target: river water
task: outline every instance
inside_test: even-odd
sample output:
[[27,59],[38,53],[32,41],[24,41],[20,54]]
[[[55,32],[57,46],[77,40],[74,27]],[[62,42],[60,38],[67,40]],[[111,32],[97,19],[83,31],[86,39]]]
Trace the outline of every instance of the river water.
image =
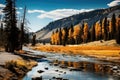
[[[111,63],[107,63],[99,61],[94,58],[86,57],[78,55],[70,55],[54,53],[40,52],[41,51],[32,50],[28,48],[24,47],[24,50],[32,52],[32,53],[29,54],[38,55],[42,55],[46,56],[46,58],[38,59],[37,62],[38,60],[38,65],[35,67],[30,71],[29,71],[23,79],[24,80],[32,80],[32,78],[38,77],[42,77],[42,80],[57,80],[57,78],[61,78],[65,80],[120,80],[108,74],[102,69],[104,71],[100,71],[102,70],[98,68],[98,67],[104,64],[108,64],[108,65]],[[43,72],[38,72],[41,71]]]

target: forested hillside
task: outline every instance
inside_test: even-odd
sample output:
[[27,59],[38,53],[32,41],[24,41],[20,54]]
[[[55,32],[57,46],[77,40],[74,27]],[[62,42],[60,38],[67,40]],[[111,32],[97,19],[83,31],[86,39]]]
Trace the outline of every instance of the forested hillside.
[[90,25],[86,22],[82,23],[84,24],[78,24],[74,26],[72,24],[70,28],[68,28],[66,27],[62,29],[60,28],[53,32],[51,38],[51,44],[59,45],[74,44],[86,43],[92,41],[103,40],[108,41],[106,40],[116,39],[116,41],[119,45],[120,43],[120,15],[118,16],[117,17],[114,13],[112,16],[113,17],[109,19],[106,17],[100,21],[98,21],[91,26],[88,26]]
[[47,40],[45,41],[50,42],[50,35],[51,37],[53,30],[55,33],[56,29],[61,28],[61,29],[66,27],[69,28],[70,28],[71,25],[74,26],[78,24],[83,24],[85,22],[87,23],[89,28],[94,24],[99,21],[101,22],[106,16],[108,19],[112,17],[113,13],[115,13],[116,17],[120,14],[120,4],[119,6],[115,6],[110,8],[104,9],[99,9],[88,12],[86,12],[78,14],[65,18],[55,21],[52,22],[47,25],[47,26],[40,30],[36,32],[36,36],[37,34],[36,38],[39,40]]

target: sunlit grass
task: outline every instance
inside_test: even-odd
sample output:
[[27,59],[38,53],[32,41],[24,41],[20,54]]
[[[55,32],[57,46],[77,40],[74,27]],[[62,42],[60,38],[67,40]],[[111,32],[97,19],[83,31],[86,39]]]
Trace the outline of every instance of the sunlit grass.
[[77,45],[69,45],[65,46],[55,45],[38,45],[34,47],[32,47],[33,49],[47,52],[63,53],[66,54],[76,54],[90,56],[101,58],[109,58],[107,57],[114,59],[120,59],[120,46],[116,46],[111,43],[116,43],[112,40],[108,42],[107,43],[108,43],[107,46],[105,41],[105,43],[100,43],[101,44],[103,45],[99,45],[99,44],[99,42],[95,42],[94,44],[94,42],[92,43]]
[[27,61],[20,59],[18,60],[13,60],[6,62],[5,68],[6,68],[15,73],[18,75],[23,75],[28,71],[31,69],[32,69],[33,66],[37,65],[37,62],[33,61]]

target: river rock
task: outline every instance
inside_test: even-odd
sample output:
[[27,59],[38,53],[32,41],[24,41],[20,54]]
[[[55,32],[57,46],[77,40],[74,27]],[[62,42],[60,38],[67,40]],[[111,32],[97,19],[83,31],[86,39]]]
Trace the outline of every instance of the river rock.
[[66,74],[66,72],[63,73]]
[[46,67],[45,70],[48,70],[50,68]]
[[56,77],[53,77],[54,80]]
[[117,66],[113,66],[113,70],[117,70],[119,68]]
[[37,77],[31,79],[33,80],[42,80],[42,76],[41,77]]
[[45,71],[41,70],[36,71],[39,73],[43,73]]
[[57,66],[58,66],[58,63],[55,63],[52,65]]
[[60,70],[55,70],[57,72]]
[[63,80],[63,78],[59,77],[57,78],[55,79],[57,80]]

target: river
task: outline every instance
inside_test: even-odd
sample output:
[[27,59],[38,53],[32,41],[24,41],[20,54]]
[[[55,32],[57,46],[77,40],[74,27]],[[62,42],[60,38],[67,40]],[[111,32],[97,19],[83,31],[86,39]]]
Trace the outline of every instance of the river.
[[24,50],[32,52],[33,53],[29,53],[29,54],[38,55],[42,55],[46,56],[46,58],[38,59],[37,58],[38,64],[36,67],[32,68],[32,70],[27,73],[23,79],[24,80],[31,80],[33,79],[31,78],[42,77],[42,80],[120,80],[116,77],[112,76],[109,74],[107,73],[111,73],[110,72],[108,68],[110,67],[106,67],[103,69],[104,64],[105,65],[108,65],[112,63],[104,62],[100,61],[94,58],[86,57],[78,55],[70,55],[54,53],[40,52],[41,51],[32,50],[28,48],[24,47]]

